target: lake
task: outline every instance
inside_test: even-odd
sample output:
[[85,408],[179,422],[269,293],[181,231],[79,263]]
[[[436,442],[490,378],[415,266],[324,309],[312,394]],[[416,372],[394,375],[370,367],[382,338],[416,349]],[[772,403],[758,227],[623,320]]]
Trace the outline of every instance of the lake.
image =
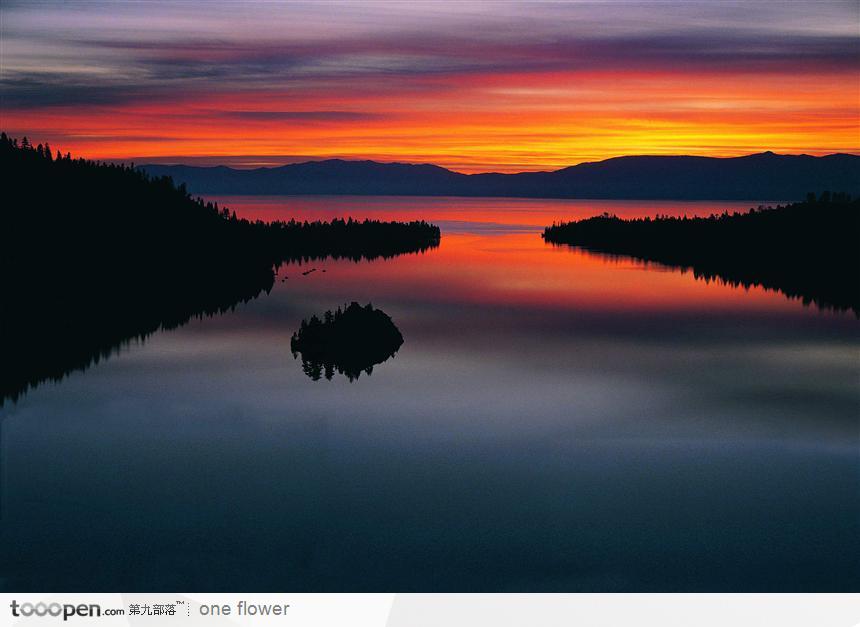
[[[606,212],[626,216],[742,210],[761,203],[354,197],[215,197],[244,217],[266,219],[356,217],[429,220],[442,226],[442,245],[427,252],[367,262],[325,260],[281,267],[273,292],[222,314],[135,342],[87,370],[41,385],[0,409],[0,586],[11,590],[366,591],[834,591],[860,589],[860,326],[854,314],[823,311],[774,292],[698,280],[689,272],[545,244],[538,233],[547,223]],[[343,376],[313,381],[290,352],[290,338],[302,319],[353,301],[370,302],[390,315],[405,339],[395,356],[352,382]]]

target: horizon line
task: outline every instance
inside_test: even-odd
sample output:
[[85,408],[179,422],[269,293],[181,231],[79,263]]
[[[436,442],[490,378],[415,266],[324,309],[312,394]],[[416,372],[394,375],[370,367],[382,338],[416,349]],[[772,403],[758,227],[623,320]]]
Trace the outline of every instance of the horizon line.
[[[860,153],[846,152],[830,152],[817,154],[804,152],[795,153],[777,152],[770,150],[761,151],[732,155],[720,156],[693,154],[654,154],[642,153],[618,155],[596,160],[586,160],[556,167],[536,169],[510,170],[485,170],[463,171],[428,161],[386,160],[359,157],[287,155],[268,155],[156,156],[136,157],[131,159],[123,158],[105,158],[100,160],[112,163],[120,163],[133,164],[137,167],[154,166],[180,166],[202,168],[216,168],[221,167],[238,171],[248,171],[279,168],[288,166],[337,161],[349,163],[373,163],[383,165],[431,166],[467,176],[486,174],[505,174],[550,173],[582,165],[599,163],[626,158],[693,158],[727,160],[744,158],[763,155],[821,158],[836,156],[845,156],[860,157]],[[239,164],[226,162],[232,159],[255,159],[243,167]]]
[[[724,160],[744,158],[761,155],[822,158],[842,155],[860,158],[860,152],[837,151],[833,152],[812,151],[808,152],[777,152],[770,149],[759,150],[740,154],[719,155],[680,153],[664,154],[642,153],[621,154],[594,160],[584,160],[568,164],[550,165],[546,167],[519,169],[479,169],[466,166],[448,166],[430,161],[397,159],[389,160],[358,155],[256,155],[246,154],[224,155],[159,155],[124,157],[99,157],[75,153],[72,157],[109,163],[132,165],[136,167],[153,166],[180,166],[204,168],[222,167],[238,171],[248,171],[279,168],[291,165],[337,161],[355,163],[373,163],[385,165],[431,166],[466,176],[481,174],[502,174],[551,173],[582,165],[599,163],[626,158],[694,158]],[[34,147],[40,143],[51,144],[47,141],[34,141],[25,133],[3,132],[7,137],[19,139],[27,138]],[[53,144],[52,150],[57,148],[58,144]]]

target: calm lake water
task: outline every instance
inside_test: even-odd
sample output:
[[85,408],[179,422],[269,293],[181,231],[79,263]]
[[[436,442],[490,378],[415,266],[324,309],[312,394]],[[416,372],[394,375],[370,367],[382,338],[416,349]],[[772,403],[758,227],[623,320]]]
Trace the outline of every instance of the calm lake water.
[[[624,215],[700,213],[747,208],[756,203],[403,198],[312,198],[232,197],[216,199],[248,217],[428,219],[444,230],[440,248],[425,253],[369,262],[327,261],[282,267],[274,291],[227,314],[154,335],[87,370],[41,386],[0,410],[0,587],[15,590],[478,590],[503,591],[859,590],[860,570],[860,325],[853,314],[819,311],[775,293],[708,283],[676,270],[546,245],[538,235],[546,223],[608,211]],[[302,319],[354,300],[372,303],[390,315],[406,339],[396,356],[351,383],[343,376],[313,382],[290,353],[289,340]]]

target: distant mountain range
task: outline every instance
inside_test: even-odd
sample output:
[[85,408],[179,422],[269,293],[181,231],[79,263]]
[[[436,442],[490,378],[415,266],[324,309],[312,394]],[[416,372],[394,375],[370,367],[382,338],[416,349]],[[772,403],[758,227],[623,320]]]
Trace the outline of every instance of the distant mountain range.
[[292,164],[279,167],[240,170],[224,166],[204,167],[181,165],[141,165],[151,175],[168,175],[195,194],[318,195],[398,195],[527,197],[558,198],[794,200],[804,198],[807,192],[837,191],[860,195],[860,155],[836,154],[819,157],[804,155],[782,155],[765,152],[736,158],[722,158],[687,156],[627,156],[580,164],[550,172],[463,174],[430,164],[387,163],[333,159]]

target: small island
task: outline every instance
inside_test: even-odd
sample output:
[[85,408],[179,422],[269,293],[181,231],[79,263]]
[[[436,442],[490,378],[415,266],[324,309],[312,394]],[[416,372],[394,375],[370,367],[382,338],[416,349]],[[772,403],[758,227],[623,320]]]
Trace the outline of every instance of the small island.
[[393,357],[403,343],[403,336],[388,315],[369,304],[362,306],[353,301],[344,309],[339,308],[334,311],[326,311],[321,320],[316,314],[308,320],[303,320],[299,329],[291,338],[291,349],[294,359],[301,355],[303,372],[315,381],[323,377],[331,381],[335,371],[345,376],[351,381],[358,379],[361,373],[372,374],[373,367]]
[[272,289],[279,265],[331,257],[359,261],[427,251],[440,245],[440,228],[422,221],[401,222],[343,219],[310,222],[286,221],[268,223],[241,219],[231,210],[192,196],[168,177],[152,177],[136,167],[86,160],[52,150],[51,146],[10,138],[0,133],[0,167],[9,182],[0,214],[0,287],[3,297],[0,337],[5,365],[0,382],[0,405],[45,380],[55,380],[106,358],[129,342],[142,340],[155,331],[177,327],[193,318],[219,314]]
[[608,214],[551,226],[544,229],[543,238],[550,244],[575,246],[601,253],[626,256],[692,271],[697,278],[747,287],[758,285],[825,309],[850,310],[860,317],[860,248],[857,244],[860,236],[860,199],[853,199],[847,194],[825,192],[818,196],[810,193],[805,201],[784,206],[756,208],[744,213],[725,213],[693,218],[664,216],[624,219]]

